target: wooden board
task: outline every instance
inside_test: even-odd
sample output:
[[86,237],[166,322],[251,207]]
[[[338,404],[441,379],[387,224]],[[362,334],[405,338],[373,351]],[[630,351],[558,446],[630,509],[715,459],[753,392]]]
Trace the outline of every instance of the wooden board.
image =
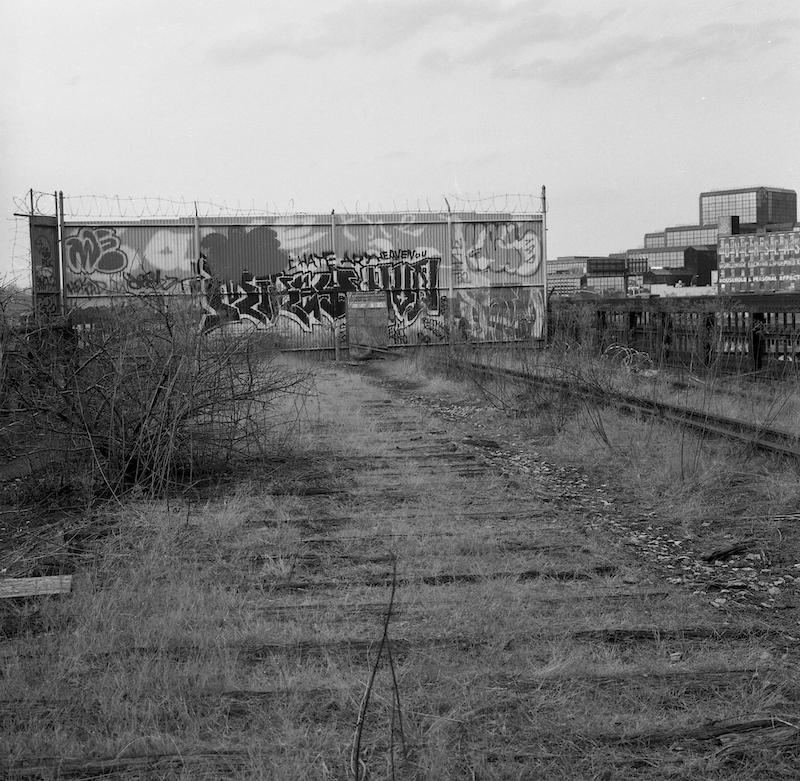
[[70,593],[72,583],[72,574],[62,576],[50,576],[27,578],[0,578],[0,599],[7,598]]

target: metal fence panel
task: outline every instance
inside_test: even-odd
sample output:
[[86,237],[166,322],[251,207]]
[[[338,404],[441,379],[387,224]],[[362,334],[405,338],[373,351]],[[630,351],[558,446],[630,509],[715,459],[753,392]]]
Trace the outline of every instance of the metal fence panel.
[[232,326],[272,330],[286,345],[299,348],[329,348],[348,341],[346,311],[348,293],[386,292],[386,322],[390,346],[448,343],[453,338],[480,341],[502,341],[544,337],[545,274],[542,215],[409,214],[299,215],[264,219],[166,220],[121,221],[93,226],[71,223],[64,230],[67,308],[105,304],[117,296],[196,294],[204,312],[202,324],[207,331]]

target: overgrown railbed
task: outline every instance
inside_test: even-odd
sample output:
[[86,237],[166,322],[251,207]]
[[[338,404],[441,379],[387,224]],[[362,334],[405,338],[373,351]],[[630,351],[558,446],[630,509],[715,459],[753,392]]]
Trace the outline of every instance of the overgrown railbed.
[[[71,595],[30,604],[13,635],[0,644],[3,773],[15,778],[163,777],[250,778],[647,778],[773,779],[797,777],[799,695],[793,581],[747,590],[759,599],[732,597],[733,564],[791,574],[792,522],[774,520],[797,509],[797,497],[768,468],[777,464],[748,455],[748,467],[761,477],[740,491],[732,482],[743,467],[736,454],[686,437],[653,426],[644,437],[635,420],[562,401],[534,404],[511,385],[454,381],[422,355],[416,361],[314,366],[315,384],[279,459],[271,452],[237,469],[238,480],[203,493],[141,498],[95,512],[82,534]],[[747,514],[771,519],[743,527]]]
[[304,375],[281,364],[267,334],[221,332],[205,336],[197,330],[198,313],[192,305],[154,296],[133,300],[87,314],[83,312],[22,328],[2,328],[3,345],[0,381],[0,451],[6,465],[0,476],[7,478],[35,473],[87,505],[96,500],[119,498],[133,490],[139,497],[152,498],[221,473],[230,465],[278,449],[286,431],[283,419],[275,415],[276,401],[304,393]]

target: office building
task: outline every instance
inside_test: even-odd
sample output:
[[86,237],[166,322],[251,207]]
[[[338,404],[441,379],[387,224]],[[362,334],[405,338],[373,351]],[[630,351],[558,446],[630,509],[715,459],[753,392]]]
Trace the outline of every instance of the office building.
[[548,262],[548,286],[554,295],[572,295],[581,291],[604,296],[647,295],[657,285],[684,288],[709,287],[707,294],[782,291],[800,291],[800,227],[797,223],[797,194],[794,190],[766,187],[706,191],[699,196],[699,220],[697,224],[673,226],[645,234],[643,246],[601,258],[587,256],[560,258]]
[[720,219],[737,218],[740,226],[765,226],[770,224],[793,223],[797,221],[797,195],[795,191],[786,189],[762,187],[712,191],[701,193],[699,200],[700,208],[700,226],[718,225]]

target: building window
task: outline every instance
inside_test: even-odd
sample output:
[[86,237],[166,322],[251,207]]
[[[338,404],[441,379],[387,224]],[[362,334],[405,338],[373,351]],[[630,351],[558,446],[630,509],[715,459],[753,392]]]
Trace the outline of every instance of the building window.
[[722,217],[727,217],[733,215],[738,216],[742,223],[757,223],[757,195],[756,191],[740,193],[730,193],[708,194],[701,197],[701,224],[706,225],[716,223]]
[[708,228],[710,227],[700,228],[689,227],[678,229],[667,229],[665,233],[666,235],[666,246],[714,245],[717,243],[718,233],[718,227]]

